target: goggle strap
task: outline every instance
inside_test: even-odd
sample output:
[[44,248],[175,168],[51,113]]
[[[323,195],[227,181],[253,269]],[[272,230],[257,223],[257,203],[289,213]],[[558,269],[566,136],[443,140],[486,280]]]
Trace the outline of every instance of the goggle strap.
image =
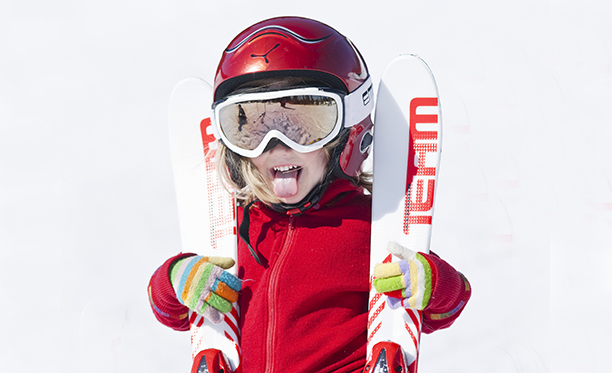
[[[343,117],[344,127],[351,127],[359,123],[367,117],[374,110],[374,91],[371,77],[369,77],[359,88],[343,98]],[[216,139],[222,139],[218,126],[218,118],[215,118],[214,103],[211,109],[212,131]],[[245,156],[254,157],[256,153],[261,155],[261,152],[249,151],[246,152],[254,154]],[[232,149],[240,154],[242,152],[234,148],[229,144],[225,144]],[[309,146],[310,149],[315,150],[324,145],[318,147]],[[281,134],[281,137],[275,136],[282,140],[285,136]]]
[[369,78],[356,90],[344,97],[344,127],[351,127],[365,119],[372,111],[374,107],[374,91],[371,77],[367,77]]

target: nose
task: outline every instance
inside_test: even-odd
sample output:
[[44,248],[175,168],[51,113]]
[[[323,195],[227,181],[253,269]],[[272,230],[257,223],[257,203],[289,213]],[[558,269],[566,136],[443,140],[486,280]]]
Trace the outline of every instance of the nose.
[[[274,149],[275,151],[284,150],[290,149],[290,147],[280,140],[276,138],[272,138],[264,150],[264,152],[270,151]],[[277,147],[277,145],[281,145],[281,148]]]

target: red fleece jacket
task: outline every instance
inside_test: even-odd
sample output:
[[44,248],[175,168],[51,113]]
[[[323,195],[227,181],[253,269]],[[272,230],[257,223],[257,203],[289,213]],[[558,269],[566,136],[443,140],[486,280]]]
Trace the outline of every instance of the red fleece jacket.
[[[369,253],[371,206],[371,198],[344,180],[337,180],[329,186],[320,203],[303,214],[295,216],[280,214],[257,202],[250,209],[250,240],[265,266],[260,266],[252,257],[245,243],[240,240],[238,248],[239,277],[244,281],[240,300],[241,310],[241,334],[242,366],[244,372],[360,372],[366,362],[366,334],[369,280]],[[432,297],[424,312],[423,331],[429,333],[450,326],[462,311],[471,294],[467,280],[449,265],[434,254],[424,255],[431,264],[433,275]],[[177,330],[188,330],[187,309],[178,302],[169,281],[168,270],[173,261],[188,254],[182,254],[168,260],[152,277],[149,289],[151,304],[158,321]],[[239,224],[243,210],[239,209]]]

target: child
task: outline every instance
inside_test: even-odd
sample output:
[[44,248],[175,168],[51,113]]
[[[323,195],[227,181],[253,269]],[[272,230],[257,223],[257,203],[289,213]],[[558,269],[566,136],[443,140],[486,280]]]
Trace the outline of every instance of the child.
[[[369,257],[371,213],[371,197],[363,192],[371,185],[360,169],[371,144],[371,103],[364,107],[362,97],[372,85],[364,60],[352,43],[332,28],[313,20],[294,17],[267,19],[248,28],[236,37],[224,52],[214,82],[214,124],[221,144],[217,153],[220,178],[237,190],[239,235],[238,254],[238,279],[221,270],[234,264],[219,258],[208,258],[186,253],[168,259],[152,277],[149,289],[152,308],[159,322],[178,330],[189,330],[187,314],[189,307],[214,321],[221,318],[220,312],[229,312],[233,301],[238,300],[240,306],[242,372],[361,372],[366,363],[366,332],[368,317]],[[383,279],[376,284],[377,290],[397,297],[396,303],[424,310],[423,332],[428,333],[450,326],[462,311],[470,296],[469,285],[464,277],[436,255],[418,253],[411,264],[425,268],[427,280],[419,285],[418,292],[430,294],[423,303],[415,306],[398,287]],[[204,303],[201,293],[206,282],[215,285]],[[384,267],[378,272],[385,273],[394,270]]]

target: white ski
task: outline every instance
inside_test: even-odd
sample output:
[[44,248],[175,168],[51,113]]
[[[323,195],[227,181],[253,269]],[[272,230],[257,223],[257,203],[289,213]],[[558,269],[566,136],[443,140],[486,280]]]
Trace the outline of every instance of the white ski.
[[[191,252],[209,256],[222,256],[237,259],[236,215],[235,200],[221,185],[215,169],[215,154],[217,147],[217,142],[213,136],[210,119],[212,98],[212,88],[203,80],[196,78],[188,78],[178,83],[172,92],[169,110],[169,122],[171,153],[173,167],[183,252]],[[215,324],[190,311],[192,354],[194,358],[200,351],[211,348],[221,350],[227,357],[234,370],[240,365],[239,328],[239,306],[235,302],[233,312],[226,314],[223,323]],[[236,275],[237,264],[229,272]]]
[[[384,71],[379,87],[375,115],[373,155],[374,171],[370,273],[372,278],[374,266],[379,263],[392,261],[392,256],[387,249],[388,243],[394,241],[414,251],[429,252],[435,191],[441,152],[442,128],[437,86],[429,67],[416,55],[404,55],[393,60]],[[403,358],[409,372],[417,372],[421,327],[421,313],[415,310],[392,309],[386,305],[386,296],[378,295],[371,285],[368,330],[368,362],[374,362],[373,373],[394,371],[391,360],[400,358],[396,355],[390,356],[387,350],[375,347],[379,342],[393,342],[399,344],[404,352]]]

